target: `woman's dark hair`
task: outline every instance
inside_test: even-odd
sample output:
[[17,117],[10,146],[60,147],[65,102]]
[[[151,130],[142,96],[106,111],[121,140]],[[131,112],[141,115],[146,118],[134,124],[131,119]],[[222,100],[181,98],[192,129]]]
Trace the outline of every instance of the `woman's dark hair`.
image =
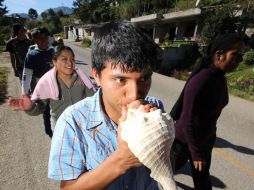
[[92,40],[92,67],[100,74],[102,70],[106,67],[107,61],[112,61],[112,67],[120,66],[123,72],[132,71],[137,71],[154,70],[159,63],[158,58],[158,52],[160,49],[150,36],[146,34],[146,32],[132,23],[123,21],[125,22],[114,22],[108,23],[104,25],[96,30]]
[[62,52],[62,51],[66,50],[71,52],[73,55],[74,57],[75,55],[72,49],[68,46],[62,45],[60,45],[55,47],[55,52],[53,58],[53,60],[55,60],[59,57]]
[[172,118],[175,120],[179,119],[181,115],[183,105],[184,93],[185,88],[191,78],[203,69],[209,66],[213,62],[214,56],[217,51],[222,51],[220,52],[225,53],[233,48],[236,43],[240,42],[244,42],[243,36],[238,34],[239,33],[231,33],[227,34],[224,34],[219,36],[214,40],[207,46],[205,54],[196,66],[192,71],[192,73],[186,83],[178,99],[174,105],[170,113]]

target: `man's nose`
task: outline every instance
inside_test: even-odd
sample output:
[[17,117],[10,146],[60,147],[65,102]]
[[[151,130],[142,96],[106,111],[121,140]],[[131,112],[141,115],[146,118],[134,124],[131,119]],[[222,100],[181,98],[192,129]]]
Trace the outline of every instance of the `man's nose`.
[[128,88],[127,86],[127,98],[129,101],[133,101],[141,98],[140,95],[140,91],[138,83],[134,82],[130,85],[129,86]]
[[70,64],[74,63],[74,60],[73,59],[67,59],[67,63],[72,63]]

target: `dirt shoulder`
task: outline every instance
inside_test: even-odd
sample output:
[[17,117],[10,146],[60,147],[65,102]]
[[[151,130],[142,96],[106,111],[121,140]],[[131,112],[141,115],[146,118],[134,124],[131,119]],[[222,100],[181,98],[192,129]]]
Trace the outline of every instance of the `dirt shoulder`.
[[[6,101],[2,104],[0,104],[0,130],[1,128],[0,137],[0,179],[0,189],[9,190],[17,189],[40,190],[50,190],[59,189],[58,183],[52,181],[47,178],[47,168],[50,145],[50,139],[45,135],[42,120],[42,116],[35,116],[33,117],[29,116],[23,112],[15,112],[11,110]],[[0,56],[0,67],[9,67],[8,80],[7,96],[19,97],[21,93],[20,83],[17,77],[15,77],[9,59],[8,53],[2,53]]]

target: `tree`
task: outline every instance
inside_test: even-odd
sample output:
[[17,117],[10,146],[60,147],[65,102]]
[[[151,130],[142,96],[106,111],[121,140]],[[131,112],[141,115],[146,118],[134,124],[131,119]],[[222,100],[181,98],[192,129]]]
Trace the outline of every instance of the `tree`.
[[106,0],[95,0],[91,1],[87,0],[77,0],[73,2],[74,9],[74,13],[82,22],[87,23],[93,23],[106,22],[112,20],[114,20],[116,17],[116,6],[114,1],[112,0],[104,1]]
[[121,4],[120,5],[118,9],[118,13],[120,18],[129,20],[130,18],[134,17],[139,16],[140,10],[140,1],[134,0],[128,0],[130,1],[125,1]]
[[239,28],[240,21],[240,17],[237,17],[237,11],[239,10],[239,6],[236,4],[234,0],[228,1],[227,2],[227,3],[222,4],[222,3],[227,1],[219,0],[218,0],[219,4],[215,4],[214,1],[207,1],[209,0],[203,2],[208,4],[203,4],[202,15],[202,20],[200,20],[200,25],[203,26],[201,32],[201,37],[202,41],[206,44],[210,42],[215,37],[220,34],[232,32],[241,31],[241,28]]
[[38,27],[42,27],[45,26],[46,27],[43,21],[39,20],[28,20],[28,22],[27,20],[25,25],[27,29],[31,30]]
[[14,21],[11,17],[4,16],[6,15],[4,14],[8,13],[7,8],[5,5],[3,5],[4,0],[0,0],[0,27],[1,25],[0,30],[0,45],[5,45],[5,42],[10,38],[11,34],[11,27]]
[[46,12],[48,13],[42,13],[41,16],[42,14],[44,24],[43,24],[50,32],[51,33],[53,34],[61,32],[63,27],[62,28],[62,24],[59,16],[55,13],[53,9],[50,9]]
[[60,17],[60,20],[62,24],[62,26],[72,25],[74,23],[75,19],[73,15],[65,15],[64,17]]
[[44,20],[46,19],[48,15],[47,12],[43,12],[42,11],[41,16]]
[[96,5],[97,1],[97,0],[96,1],[96,2],[92,1],[91,2],[83,0],[77,0],[73,2],[74,9],[74,13],[78,19],[79,18],[82,22],[87,23],[91,23],[93,13],[97,5]]
[[29,17],[33,20],[37,19],[38,15],[37,11],[35,9],[31,8],[28,10],[28,13]]
[[61,8],[58,12],[57,10],[57,15],[60,17],[64,17],[65,15],[63,10]]
[[1,17],[7,13],[8,13],[7,7],[4,5],[3,4],[4,0],[0,0],[0,15]]

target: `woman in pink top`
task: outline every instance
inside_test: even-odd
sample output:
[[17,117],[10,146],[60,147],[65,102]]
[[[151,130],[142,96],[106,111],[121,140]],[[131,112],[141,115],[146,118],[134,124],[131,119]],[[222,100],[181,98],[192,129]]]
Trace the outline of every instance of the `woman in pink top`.
[[44,110],[48,102],[49,102],[51,110],[51,126],[53,131],[57,119],[60,115],[68,106],[73,104],[86,97],[92,95],[95,91],[95,86],[87,75],[75,66],[75,59],[73,50],[67,46],[57,46],[55,54],[53,60],[54,68],[49,71],[42,76],[38,82],[31,97],[25,95],[21,98],[9,98],[8,104],[13,107],[15,111],[25,111],[30,115],[37,115],[43,113]]

